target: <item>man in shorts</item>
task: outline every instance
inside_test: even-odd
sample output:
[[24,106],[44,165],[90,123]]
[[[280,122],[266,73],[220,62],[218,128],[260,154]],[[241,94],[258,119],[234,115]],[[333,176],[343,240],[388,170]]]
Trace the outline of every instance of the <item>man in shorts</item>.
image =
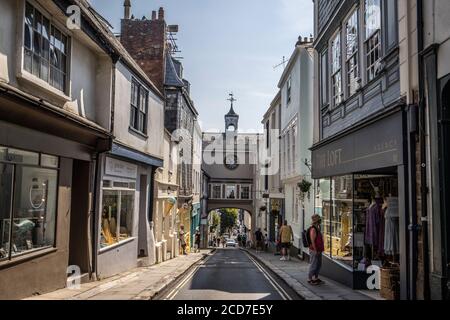
[[290,250],[291,244],[294,240],[293,232],[291,226],[290,227],[285,219],[283,226],[280,229],[281,248],[281,252],[282,256],[280,259],[282,261],[290,260]]

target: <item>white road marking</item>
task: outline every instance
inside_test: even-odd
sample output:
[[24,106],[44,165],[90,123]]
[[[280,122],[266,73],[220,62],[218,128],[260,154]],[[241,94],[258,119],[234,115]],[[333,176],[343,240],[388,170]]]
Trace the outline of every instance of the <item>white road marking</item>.
[[284,300],[294,300],[289,295],[267,271],[252,257],[246,252],[246,254],[249,258],[266,278],[276,290],[283,299]]

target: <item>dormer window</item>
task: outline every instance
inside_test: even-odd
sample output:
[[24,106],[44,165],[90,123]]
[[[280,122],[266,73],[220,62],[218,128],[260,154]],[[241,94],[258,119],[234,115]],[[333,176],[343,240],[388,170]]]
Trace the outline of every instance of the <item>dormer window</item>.
[[24,64],[23,68],[28,72],[48,83],[53,87],[63,92],[66,92],[67,78],[68,41],[68,37],[59,29],[53,25],[49,19],[27,1],[25,12],[24,39]]

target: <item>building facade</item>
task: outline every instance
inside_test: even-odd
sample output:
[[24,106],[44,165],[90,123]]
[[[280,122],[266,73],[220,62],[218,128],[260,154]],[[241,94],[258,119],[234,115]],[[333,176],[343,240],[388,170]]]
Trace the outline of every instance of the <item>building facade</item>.
[[[90,228],[95,224],[95,178],[98,173],[99,154],[110,149],[111,137],[111,126],[113,57],[119,54],[90,14],[85,14],[78,29],[67,28],[65,12],[67,6],[61,1],[47,1],[44,7],[40,1],[2,1],[0,5],[0,22],[3,35],[0,41],[0,192],[0,228],[1,232],[0,255],[0,298],[14,299],[47,292],[65,287],[68,275],[74,272],[81,274],[83,282],[95,277],[95,259],[91,249],[95,240]],[[96,39],[86,36],[96,29],[100,37]],[[86,7],[79,3],[84,13]]]
[[313,211],[313,200],[310,192],[301,190],[301,185],[311,183],[311,172],[309,166],[311,161],[310,150],[312,143],[313,99],[312,95],[313,83],[313,56],[312,39],[307,38],[303,39],[300,38],[279,82],[281,119],[280,130],[280,148],[281,160],[280,171],[284,194],[284,218],[293,229],[294,237],[293,250],[300,253],[302,249],[301,238],[302,232],[309,223]]
[[276,242],[278,238],[278,231],[282,224],[284,219],[284,199],[283,186],[281,182],[281,153],[277,150],[279,147],[279,139],[281,128],[281,91],[279,91],[271,103],[270,107],[264,115],[262,123],[264,127],[265,143],[265,147],[268,151],[268,154],[274,155],[273,161],[274,169],[270,174],[261,176],[262,182],[263,198],[267,199],[266,204],[267,210],[265,211],[266,229],[267,238],[270,242],[269,248],[272,250],[276,247]]
[[176,44],[171,36],[172,30],[177,30],[179,26],[168,26],[165,20],[165,13],[163,8],[152,12],[151,18],[136,19],[131,14],[131,1],[125,1],[124,5],[125,11],[123,20],[122,18],[120,40],[123,45],[157,87],[164,95],[165,100],[164,113],[164,126],[178,142],[178,183],[179,187],[178,194],[178,206],[181,223],[185,229],[187,240],[190,245],[191,231],[191,217],[193,206],[193,144],[194,128],[198,113],[190,96],[190,83],[183,78],[183,64],[172,56],[176,49]]
[[325,245],[324,274],[354,288],[371,288],[368,278],[373,272],[396,274],[400,278],[392,293],[398,298],[406,299],[411,297],[411,282],[408,227],[410,223],[410,193],[411,185],[408,148],[414,143],[409,137],[408,122],[412,115],[401,92],[399,62],[402,49],[399,45],[398,1],[373,0],[355,1],[320,1],[315,1],[315,41],[316,57],[315,71],[316,87],[314,144],[312,148],[312,166],[313,178],[317,180],[315,186],[315,212],[323,216],[323,230]]

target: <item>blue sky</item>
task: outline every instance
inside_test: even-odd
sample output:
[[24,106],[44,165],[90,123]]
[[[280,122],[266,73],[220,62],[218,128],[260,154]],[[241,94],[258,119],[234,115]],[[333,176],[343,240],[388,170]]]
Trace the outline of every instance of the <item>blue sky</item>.
[[[284,55],[288,59],[293,52],[295,43],[299,35],[308,36],[313,33],[313,4],[311,0],[132,0],[132,13],[138,18],[151,17],[151,11],[164,6],[167,24],[179,24],[180,30],[177,43],[182,52],[185,78],[191,82],[191,96],[199,112],[202,129],[206,131],[225,129],[223,115],[229,111],[228,93],[232,91],[236,96],[235,109],[240,116],[240,131],[260,131],[262,117],[277,91],[277,84],[282,72],[282,66],[274,70],[273,66],[280,64]],[[123,0],[90,0],[93,5],[114,27],[114,32],[120,32],[120,20],[123,15]]]

